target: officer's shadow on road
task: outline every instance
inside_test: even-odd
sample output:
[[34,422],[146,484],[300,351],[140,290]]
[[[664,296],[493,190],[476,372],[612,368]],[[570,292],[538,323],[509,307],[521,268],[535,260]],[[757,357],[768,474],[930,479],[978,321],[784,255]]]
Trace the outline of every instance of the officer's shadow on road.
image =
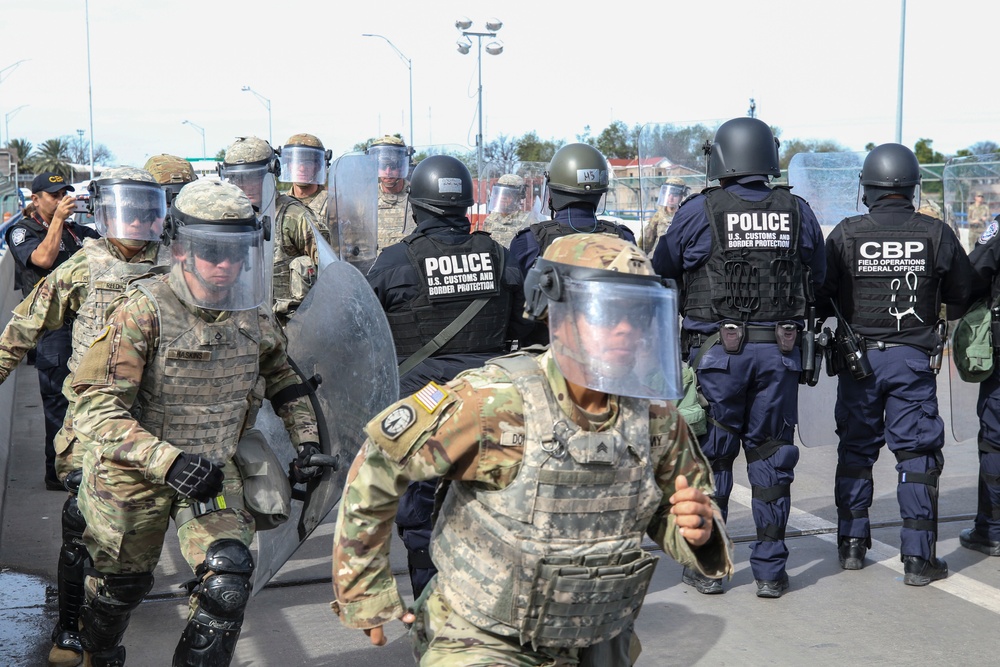
[[637,667],[672,665],[692,665],[698,663],[722,636],[727,623],[719,616],[694,612],[686,606],[671,603],[646,600],[636,623],[636,633],[642,645],[642,653],[636,663]]

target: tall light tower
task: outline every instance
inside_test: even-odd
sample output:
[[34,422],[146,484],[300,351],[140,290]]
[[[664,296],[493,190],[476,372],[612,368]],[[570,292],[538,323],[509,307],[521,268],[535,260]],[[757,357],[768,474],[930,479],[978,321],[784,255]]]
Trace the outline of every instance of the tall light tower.
[[[12,64],[0,69],[0,84],[21,64],[27,60],[23,59]],[[7,143],[9,144],[10,140],[9,133],[7,136]]]
[[409,138],[408,136],[409,145],[412,146],[414,142],[413,129],[413,89],[412,66],[412,60],[407,57],[387,38],[379,34],[366,34],[361,35],[364,37],[373,37],[380,38],[386,41],[389,45],[406,65],[409,71]]
[[[468,30],[472,27],[472,21],[467,18],[462,18],[455,21],[455,26],[462,34],[463,38],[457,41],[458,51],[464,55],[470,52],[472,45],[470,37],[477,36],[478,50],[478,134],[476,138],[477,152],[477,179],[481,178],[483,157],[483,113],[482,94],[483,90],[482,79],[482,37],[494,38],[504,24],[497,18],[489,19],[485,24],[487,32],[477,32]],[[486,52],[491,55],[498,55],[502,53],[504,48],[501,41],[491,41],[486,46]]]
[[5,115],[5,134],[7,138],[7,145],[9,145],[11,140],[10,136],[9,123],[10,118],[17,114],[20,110],[24,108],[29,105],[21,105],[8,112]]
[[245,85],[240,89],[244,92],[250,92],[264,105],[268,112],[269,132],[268,142],[273,146],[272,135],[272,125],[271,104],[271,100],[254,90],[248,86]]
[[202,137],[203,151],[203,159],[207,159],[205,136],[205,132],[204,128],[188,120],[185,120],[181,122],[184,124],[189,125],[198,131],[199,131]]

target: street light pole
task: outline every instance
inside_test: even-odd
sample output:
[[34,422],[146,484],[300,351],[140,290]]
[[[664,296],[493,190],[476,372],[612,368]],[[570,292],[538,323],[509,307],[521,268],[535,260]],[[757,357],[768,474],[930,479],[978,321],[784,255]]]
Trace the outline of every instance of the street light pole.
[[[11,73],[21,64],[26,61],[26,59],[22,59],[4,68],[0,69],[0,83],[3,83],[7,76]],[[9,146],[10,139],[9,132],[7,135],[7,143]],[[17,108],[23,108],[22,106]],[[1,141],[0,145],[3,145]],[[7,74],[5,75],[5,71]]]
[[250,92],[264,105],[268,112],[269,132],[269,136],[268,141],[273,147],[272,132],[271,100],[254,90],[248,86],[245,85],[240,89],[244,92]]
[[366,34],[361,35],[364,37],[375,37],[380,38],[387,42],[389,45],[404,62],[407,65],[409,73],[409,145],[412,146],[414,142],[413,129],[413,91],[412,68],[412,60],[405,56],[389,39],[382,35],[378,34]]
[[201,133],[202,138],[203,150],[203,159],[207,158],[205,138],[205,132],[204,128],[188,120],[184,120],[181,124],[186,124],[191,126]]
[[[476,139],[477,149],[477,179],[482,179],[483,147],[483,111],[482,94],[483,90],[482,81],[482,37],[494,38],[504,24],[496,18],[487,21],[486,26],[488,32],[476,32],[467,30],[473,25],[469,19],[459,19],[455,24],[462,34],[466,41],[458,41],[458,51],[464,55],[468,54],[471,48],[471,43],[468,38],[474,36],[478,39],[478,134]],[[499,55],[504,50],[501,42],[491,42],[486,49],[490,55]]]
[[19,111],[29,105],[21,105],[5,114],[5,134],[7,137],[7,144],[9,147],[10,141],[9,120]]

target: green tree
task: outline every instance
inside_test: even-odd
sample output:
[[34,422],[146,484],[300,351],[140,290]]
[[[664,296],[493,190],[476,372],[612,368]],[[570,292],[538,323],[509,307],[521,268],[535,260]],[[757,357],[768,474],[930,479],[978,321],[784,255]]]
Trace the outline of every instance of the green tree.
[[72,169],[69,165],[70,159],[70,148],[69,141],[64,137],[47,140],[40,146],[30,163],[30,167],[36,173],[47,172],[53,172],[61,175],[69,181],[74,177]]
[[942,163],[946,160],[945,156],[941,153],[933,150],[932,146],[933,140],[925,138],[921,138],[915,144],[913,151],[917,158],[919,163],[924,164]]
[[[72,136],[60,137],[66,141],[69,147],[68,154],[70,161],[77,164],[89,164],[90,158],[90,149],[89,142],[85,142],[81,137],[73,138]],[[110,164],[114,159],[114,154],[103,144],[95,143],[94,148],[94,160],[95,164]]]
[[17,169],[19,174],[27,173],[33,147],[33,145],[27,139],[16,139],[9,142],[9,146],[17,152]]
[[624,122],[615,120],[600,133],[593,145],[607,158],[631,159],[636,157],[636,136],[640,127],[630,130]]
[[216,160],[220,162],[224,161],[227,148],[223,147],[216,153],[215,158]]
[[848,149],[837,142],[833,140],[810,140],[792,139],[780,144],[779,166],[783,169],[787,169],[789,163],[792,157],[798,153],[848,152]]
[[516,152],[518,160],[528,162],[539,162],[548,163],[554,154],[563,144],[563,142],[554,140],[541,140],[538,136],[536,132],[532,131],[523,135],[516,140]]

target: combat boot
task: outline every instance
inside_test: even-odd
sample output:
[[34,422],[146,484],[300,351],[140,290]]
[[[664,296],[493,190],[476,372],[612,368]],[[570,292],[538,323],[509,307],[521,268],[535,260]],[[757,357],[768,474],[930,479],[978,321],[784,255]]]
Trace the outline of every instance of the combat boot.
[[904,566],[904,584],[914,586],[925,586],[934,581],[943,579],[948,576],[948,568],[946,562],[933,556],[928,560],[918,556],[900,556]]
[[1000,541],[991,540],[974,528],[968,528],[960,532],[960,544],[966,548],[979,551],[989,556],[1000,556]]
[[82,650],[80,646],[78,637],[64,632],[54,639],[53,644],[48,656],[48,667],[76,667],[82,663]]
[[864,559],[867,549],[865,545],[865,539],[856,537],[844,537],[841,541],[838,547],[838,553],[839,559],[842,569],[849,570],[859,570],[863,568]]
[[682,583],[695,587],[699,593],[708,595],[724,593],[721,580],[707,577],[689,568],[685,567],[683,571],[682,578]]
[[94,653],[84,651],[83,658],[83,667],[124,667],[125,663],[125,648],[120,645],[112,649]]
[[783,574],[778,580],[755,580],[757,588],[756,595],[759,598],[768,598],[775,599],[780,598],[789,587],[789,581],[787,574]]

